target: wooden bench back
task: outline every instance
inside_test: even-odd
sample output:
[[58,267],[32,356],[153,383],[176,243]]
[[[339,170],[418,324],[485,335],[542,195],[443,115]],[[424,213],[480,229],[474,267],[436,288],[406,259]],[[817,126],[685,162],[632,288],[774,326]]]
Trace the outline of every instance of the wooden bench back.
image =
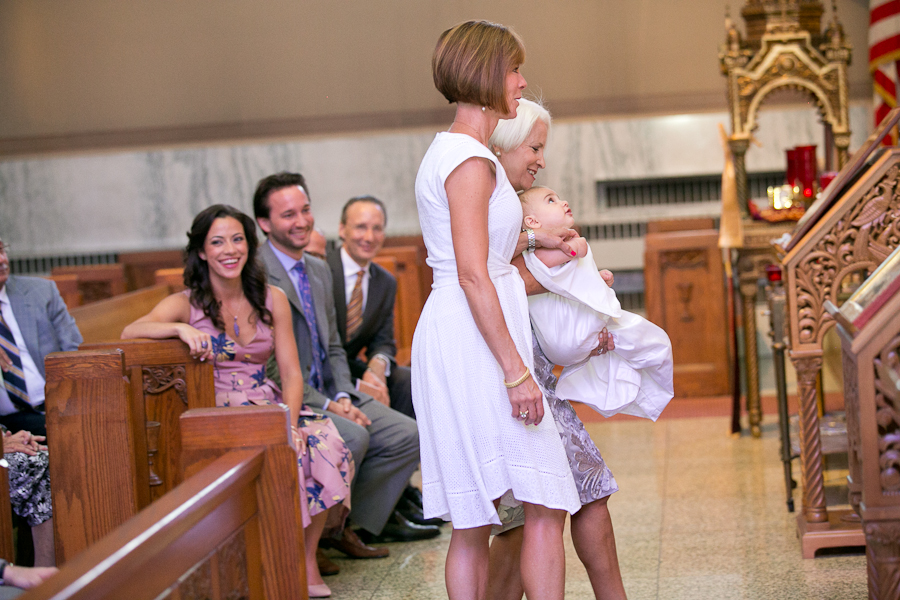
[[78,290],[78,279],[77,275],[69,274],[64,275],[51,275],[46,278],[55,283],[60,294],[66,306],[70,311],[75,308],[82,305],[83,301],[82,293]]
[[179,598],[248,598],[252,600],[307,598],[296,454],[290,444],[289,415],[280,406],[209,409],[187,412],[183,417],[185,468],[192,475],[159,501],[113,531],[101,541],[63,566],[59,574],[22,596],[23,600],[106,599],[151,600],[158,597]]
[[183,280],[183,267],[174,267],[172,268],[159,269],[155,271],[155,285],[167,285],[172,293],[178,292],[184,290],[185,286]]
[[82,300],[85,304],[126,293],[126,284],[124,267],[121,263],[111,264],[68,266],[54,267],[51,272],[51,276],[66,275],[76,275],[78,282],[78,288],[82,295]]
[[121,350],[124,354],[125,368],[131,381],[136,382],[141,397],[134,409],[136,418],[145,423],[145,429],[137,432],[146,438],[149,494],[149,500],[141,502],[141,507],[157,499],[181,483],[180,472],[181,450],[180,416],[189,409],[215,407],[215,389],[212,365],[192,359],[187,346],[178,339],[164,340],[137,339],[82,345],[79,349],[88,351]]
[[397,360],[399,364],[409,364],[413,334],[424,304],[425,299],[422,295],[420,260],[421,256],[418,248],[414,246],[392,246],[383,248],[374,261],[393,273],[397,280],[397,295],[395,303],[395,335],[397,346]]
[[93,343],[119,340],[122,330],[129,324],[138,318],[146,314],[170,293],[168,286],[162,285],[157,285],[85,305],[69,310],[76,323],[86,343]]
[[85,347],[81,351],[49,354],[45,362],[48,441],[52,458],[50,462],[57,560],[60,564],[70,559],[181,482],[179,416],[190,408],[216,406],[211,364],[195,362],[179,340],[131,340]]
[[183,249],[166,249],[162,250],[143,251],[119,253],[117,261],[123,265],[128,290],[133,291],[154,285],[156,281],[155,274],[157,270],[171,268],[183,267]]

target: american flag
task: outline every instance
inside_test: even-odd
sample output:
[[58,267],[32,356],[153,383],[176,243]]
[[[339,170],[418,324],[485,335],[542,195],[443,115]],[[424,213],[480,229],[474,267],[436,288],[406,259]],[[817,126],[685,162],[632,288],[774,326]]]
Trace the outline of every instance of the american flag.
[[[874,86],[874,113],[876,126],[880,123],[890,110],[898,105],[897,100],[899,84],[898,78],[900,55],[900,0],[870,0],[869,59],[869,69],[872,74]],[[885,142],[893,145],[897,143],[896,132],[892,131],[885,138]]]

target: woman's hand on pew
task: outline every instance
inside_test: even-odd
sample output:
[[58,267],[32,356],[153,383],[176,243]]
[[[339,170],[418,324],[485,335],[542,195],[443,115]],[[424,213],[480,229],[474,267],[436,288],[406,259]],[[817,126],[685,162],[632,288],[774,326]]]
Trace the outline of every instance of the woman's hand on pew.
[[192,326],[185,323],[178,323],[176,326],[178,336],[189,348],[191,356],[202,361],[213,358],[214,354],[210,335],[197,329]]
[[40,451],[48,448],[40,443],[47,439],[43,436],[36,436],[27,431],[23,430],[16,432],[14,435],[7,430],[3,438],[3,453],[8,453],[21,452],[31,456],[35,455]]

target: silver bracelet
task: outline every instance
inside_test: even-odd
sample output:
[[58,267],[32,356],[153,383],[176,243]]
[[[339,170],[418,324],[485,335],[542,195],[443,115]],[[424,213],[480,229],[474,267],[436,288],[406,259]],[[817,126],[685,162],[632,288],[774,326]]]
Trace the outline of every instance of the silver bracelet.
[[534,251],[536,247],[536,237],[533,229],[529,227],[525,227],[523,230],[527,235],[528,245],[526,250]]

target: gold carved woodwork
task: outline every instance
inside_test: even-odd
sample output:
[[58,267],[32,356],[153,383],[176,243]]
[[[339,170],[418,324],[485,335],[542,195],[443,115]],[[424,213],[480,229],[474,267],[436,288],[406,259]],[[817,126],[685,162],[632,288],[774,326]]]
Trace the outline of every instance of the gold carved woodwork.
[[160,394],[169,389],[174,389],[186,407],[188,404],[186,393],[185,368],[181,365],[168,365],[164,366],[142,367],[143,381],[143,388],[145,393],[155,395]]
[[748,39],[743,40],[730,17],[725,17],[726,41],[720,48],[719,57],[721,70],[727,79],[727,95],[732,128],[729,144],[734,155],[739,200],[744,210],[749,200],[744,157],[757,122],[760,107],[772,92],[785,89],[800,91],[813,100],[821,119],[831,130],[839,169],[847,162],[850,137],[847,71],[851,56],[851,45],[847,42],[833,6],[832,20],[824,32],[820,32],[822,5],[818,0],[790,0],[770,1],[748,0],[742,12],[747,25]]
[[871,273],[900,242],[900,192],[897,188],[900,165],[894,164],[877,184],[873,187],[845,214],[833,226],[797,264],[795,269],[797,330],[793,346],[810,345],[821,347],[822,339],[834,321],[824,309],[824,301],[829,300],[837,304],[839,287],[846,276],[856,272]]

